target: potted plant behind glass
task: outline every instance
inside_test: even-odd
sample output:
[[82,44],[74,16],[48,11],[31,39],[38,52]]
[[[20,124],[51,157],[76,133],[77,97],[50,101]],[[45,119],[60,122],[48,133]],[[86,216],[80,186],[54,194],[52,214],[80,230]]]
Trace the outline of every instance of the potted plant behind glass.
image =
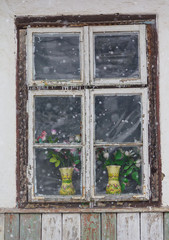
[[103,164],[103,168],[107,168],[108,174],[108,183],[106,187],[106,193],[109,194],[119,194],[125,190],[127,184],[128,185],[130,181],[130,179],[131,179],[137,183],[137,185],[141,185],[140,175],[140,171],[141,161],[139,152],[133,151],[135,150],[125,151],[120,148],[115,151],[111,158],[109,153],[106,149],[102,148],[97,148],[96,155],[97,153],[97,160],[101,161]]
[[[61,174],[62,182],[62,184],[59,192],[61,196],[62,195],[74,195],[76,191],[72,183],[72,178],[73,172],[74,170],[79,173],[79,168],[78,170],[77,165],[81,163],[80,156],[80,149],[78,148],[70,148],[72,149],[64,148],[57,148],[48,150],[47,158],[48,158],[50,163],[54,163],[55,167],[60,167],[59,170]],[[51,136],[47,136],[47,134],[44,130],[41,134],[36,140],[37,143],[54,143],[58,142],[58,138],[55,137],[56,131],[57,130],[52,129],[51,131],[52,135]],[[79,143],[80,141],[80,135],[76,135],[75,137],[70,137],[70,140],[66,142],[66,141],[63,143],[69,144],[70,142],[74,142]]]
[[62,149],[56,148],[58,149],[53,149],[48,151],[48,153],[47,157],[48,157],[50,162],[55,164],[55,168],[60,167],[59,170],[61,174],[62,182],[62,184],[59,193],[62,195],[74,195],[75,193],[75,189],[72,183],[72,178],[73,172],[74,170],[78,172],[79,172],[79,169],[75,166],[78,165],[80,162],[80,157],[79,155],[80,151],[78,148],[68,149]]

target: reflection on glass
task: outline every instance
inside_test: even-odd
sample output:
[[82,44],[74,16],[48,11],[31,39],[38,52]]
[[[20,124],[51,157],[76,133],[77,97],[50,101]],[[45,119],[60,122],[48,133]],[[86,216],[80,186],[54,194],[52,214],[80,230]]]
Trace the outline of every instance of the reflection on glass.
[[96,142],[114,142],[118,143],[123,142],[128,142],[141,141],[141,96],[139,95],[124,96],[118,95],[120,96],[96,96],[95,99],[95,136]]
[[108,186],[108,173],[107,166],[115,165],[120,167],[119,177],[118,180],[120,184],[121,188],[121,194],[133,193],[140,194],[142,191],[142,152],[141,148],[135,147],[101,147],[96,149],[95,153],[96,157],[95,170],[96,171],[95,180],[95,190],[96,194],[106,194],[106,189],[111,186]]
[[79,44],[80,40],[79,39],[79,34],[65,34],[42,33],[38,34],[34,34],[34,57],[35,75],[34,80],[59,80],[63,79],[67,80],[74,79],[80,79],[80,60],[79,53],[80,49]]
[[35,168],[36,179],[35,184],[36,193],[34,194],[47,195],[60,195],[60,191],[62,183],[61,172],[60,168],[73,168],[72,183],[76,192],[72,194],[80,195],[81,193],[81,149],[79,148],[64,149],[58,148],[54,148],[56,149],[35,149],[35,158],[36,156],[35,163],[36,167]]
[[95,78],[138,78],[139,76],[139,65],[138,44],[138,34],[136,33],[129,33],[131,34],[125,33],[121,34],[115,33],[113,34],[96,34],[95,37]]
[[81,140],[81,132],[80,128],[81,118],[81,97],[59,97],[61,96],[55,97],[41,97],[37,96],[39,97],[35,97],[35,142],[38,143],[74,143],[72,142],[79,143]]

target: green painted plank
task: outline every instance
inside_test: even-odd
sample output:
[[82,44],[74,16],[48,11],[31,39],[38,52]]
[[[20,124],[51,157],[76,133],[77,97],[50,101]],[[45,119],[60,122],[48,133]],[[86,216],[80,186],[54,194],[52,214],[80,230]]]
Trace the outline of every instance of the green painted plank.
[[81,234],[82,240],[101,240],[101,236],[100,221],[100,214],[82,214],[81,217],[81,227],[82,231]]
[[112,240],[116,240],[116,214],[112,213],[102,213],[102,240],[108,240],[106,239]]
[[169,240],[169,213],[164,213],[164,240]]
[[20,239],[23,240],[40,240],[41,238],[41,214],[21,214],[20,217]]
[[5,214],[5,240],[11,240],[9,239],[15,240],[19,240],[19,214]]

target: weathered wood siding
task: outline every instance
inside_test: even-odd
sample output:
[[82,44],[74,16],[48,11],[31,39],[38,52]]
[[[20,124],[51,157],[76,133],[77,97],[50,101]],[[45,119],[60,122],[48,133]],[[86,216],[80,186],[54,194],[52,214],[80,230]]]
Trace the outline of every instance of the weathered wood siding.
[[72,214],[64,213],[52,213],[36,214],[16,213],[0,214],[0,240],[11,240],[9,239],[18,240],[129,240],[169,240],[169,213],[154,212],[152,213],[80,213],[70,213]]

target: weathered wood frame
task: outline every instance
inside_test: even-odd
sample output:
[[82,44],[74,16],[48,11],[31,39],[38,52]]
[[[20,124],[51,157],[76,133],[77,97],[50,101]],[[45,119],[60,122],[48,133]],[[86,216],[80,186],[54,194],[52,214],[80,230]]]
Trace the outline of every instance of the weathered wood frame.
[[[28,106],[29,119],[28,120],[29,124],[28,126],[29,130],[28,141],[28,149],[29,153],[28,160],[28,170],[29,168],[28,175],[29,185],[28,187],[29,191],[28,195],[30,203],[31,202],[43,202],[44,200],[50,202],[68,202],[72,201],[79,202],[85,201],[85,173],[85,133],[86,127],[84,99],[84,92],[82,91],[69,91],[49,90],[35,91],[33,90],[28,93],[29,97]],[[48,97],[52,96],[55,97],[72,97],[74,96],[81,97],[81,120],[83,124],[81,126],[82,141],[78,144],[63,144],[65,143],[55,144],[43,143],[39,144],[35,143],[34,135],[35,129],[34,130],[35,123],[34,125],[35,120],[34,111],[35,107],[34,98],[38,96],[41,97],[49,96]],[[62,195],[56,196],[36,195],[35,192],[35,182],[36,177],[35,170],[36,166],[35,161],[35,152],[34,154],[35,149],[52,148],[63,148],[67,149],[72,148],[74,148],[77,147],[81,148],[81,156],[82,160],[81,169],[81,181],[82,185],[81,188],[82,194],[79,196],[76,195],[72,196],[60,196]]]
[[[17,105],[17,201],[19,207],[33,208],[44,207],[73,207],[80,206],[73,202],[65,204],[49,203],[44,202],[40,203],[38,202],[30,203],[28,200],[28,182],[26,172],[27,174],[28,156],[28,117],[26,109],[27,107],[27,93],[28,87],[26,83],[26,29],[28,25],[32,27],[63,27],[66,20],[66,25],[69,27],[79,27],[83,26],[87,29],[87,25],[91,26],[100,25],[104,26],[107,25],[122,25],[145,24],[147,33],[147,56],[149,64],[148,65],[148,85],[149,99],[151,103],[149,107],[150,118],[149,131],[149,155],[150,171],[151,177],[150,182],[151,196],[149,201],[135,202],[118,202],[113,204],[113,206],[123,207],[130,206],[134,206],[141,207],[149,205],[150,206],[159,206],[161,202],[161,171],[160,148],[160,138],[159,115],[159,97],[158,82],[157,59],[157,41],[156,22],[155,24],[156,16],[154,15],[138,15],[140,16],[132,15],[122,15],[117,14],[113,15],[87,16],[73,16],[41,17],[17,17],[16,20],[18,47],[17,74],[17,91],[16,95]],[[29,89],[39,90],[39,89],[43,90],[47,89],[52,90],[61,89],[61,86],[30,86]],[[104,201],[99,203],[94,204],[94,208],[101,207],[112,207],[112,204],[106,203]],[[137,87],[132,85],[129,87]],[[101,86],[96,87],[101,89]],[[109,89],[109,86],[105,87]]]
[[84,53],[85,51],[83,41],[84,36],[83,32],[83,28],[72,28],[66,27],[68,28],[28,28],[27,31],[27,81],[28,85],[33,86],[31,85],[35,84],[39,86],[44,86],[45,82],[45,80],[34,80],[34,74],[33,69],[34,71],[33,61],[34,63],[33,59],[34,41],[33,34],[43,33],[44,34],[53,34],[51,33],[60,34],[62,33],[67,34],[79,34],[80,46],[79,45],[80,57],[80,63],[81,75],[79,80],[71,80],[69,81],[64,79],[61,81],[53,79],[54,80],[48,80],[47,83],[48,86],[55,86],[62,85],[60,86],[67,85],[73,85],[77,86],[78,85],[82,85],[85,80],[84,73],[84,60],[83,60],[85,55]]
[[[92,198],[96,201],[131,201],[142,200],[147,201],[150,196],[150,184],[149,180],[150,176],[150,170],[148,160],[148,150],[147,146],[148,142],[148,124],[149,118],[148,120],[149,103],[148,99],[147,88],[134,88],[112,89],[95,89],[91,90],[91,112],[90,110],[91,116],[91,128],[90,126],[91,132],[91,159],[94,161],[91,161],[91,194]],[[94,149],[97,147],[109,147],[107,146],[125,147],[129,147],[133,146],[138,147],[142,147],[142,190],[142,194],[132,194],[134,193],[129,194],[111,195],[107,194],[103,195],[95,195],[95,158],[96,160]],[[94,125],[95,121],[95,115],[94,117],[95,107],[95,96],[118,96],[118,95],[122,96],[141,95],[141,111],[142,121],[141,125],[142,131],[142,140],[139,142],[133,143],[135,142],[129,143],[109,143],[105,142],[99,144],[94,141],[95,137],[94,135],[95,129]]]
[[[145,25],[118,25],[114,26],[95,26],[90,27],[89,31],[90,33],[90,80],[93,85],[105,85],[103,86],[110,85],[140,85],[147,84],[147,73],[146,52],[146,32]],[[98,34],[100,33],[113,33],[118,34],[123,33],[121,34],[130,33],[137,33],[138,35],[138,43],[139,63],[139,77],[137,78],[125,77],[127,78],[119,78],[105,79],[107,78],[100,79],[94,78],[94,65],[95,67],[94,60],[94,34]]]

